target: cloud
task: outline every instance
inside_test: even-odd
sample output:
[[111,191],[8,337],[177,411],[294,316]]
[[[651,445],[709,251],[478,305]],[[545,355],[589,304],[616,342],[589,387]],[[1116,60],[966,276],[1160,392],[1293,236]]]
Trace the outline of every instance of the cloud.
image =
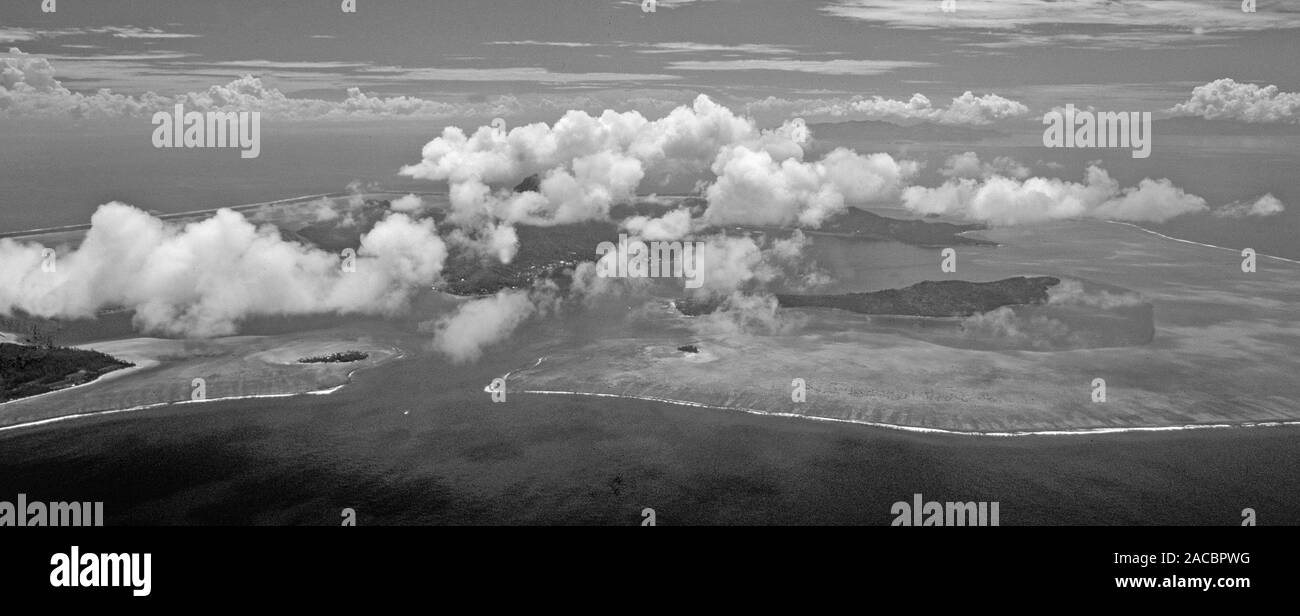
[[1266,217],[1281,213],[1285,210],[1285,205],[1271,194],[1267,194],[1252,202],[1246,202],[1238,201],[1214,210],[1213,214],[1218,217],[1225,218]]
[[[636,111],[620,113],[608,110],[596,116],[577,110],[567,112],[552,125],[538,123],[515,127],[506,132],[484,125],[468,135],[458,127],[449,127],[423,147],[421,162],[403,167],[400,173],[415,178],[448,182],[453,219],[462,224],[476,224],[488,219],[542,225],[605,219],[612,203],[630,200],[647,172],[697,174],[709,169],[720,147],[737,143],[754,143],[759,146],[789,150],[800,147],[782,135],[764,134],[749,120],[701,95],[689,106],[680,106],[658,120],[649,120]],[[537,191],[514,192],[509,189],[531,175],[539,175],[540,181]]]
[[951,125],[982,125],[1027,114],[1030,109],[1022,103],[993,94],[978,96],[968,91],[953,99],[948,107],[935,107],[929,98],[919,93],[904,101],[877,96],[870,98],[863,97],[826,99],[783,99],[772,97],[750,103],[745,107],[748,113],[782,117],[798,116],[810,121],[819,120],[883,120],[899,122],[925,121]]
[[941,175],[948,178],[987,178],[998,175],[1020,179],[1029,178],[1030,170],[1010,157],[1002,156],[997,157],[991,162],[981,162],[976,152],[966,152],[948,157],[940,171]]
[[1130,292],[1122,292],[1114,293],[1103,290],[1087,291],[1081,281],[1070,279],[1062,279],[1060,283],[1048,289],[1048,297],[1047,304],[1052,305],[1066,305],[1087,306],[1107,310],[1115,308],[1134,306],[1146,303],[1139,294]]
[[1075,41],[1083,26],[1092,38],[1102,41],[1114,36],[1130,39],[1137,33],[1149,33],[1167,37],[1182,33],[1181,41],[1193,41],[1206,33],[1219,32],[1239,33],[1300,28],[1300,13],[1283,3],[1260,0],[1258,13],[1243,13],[1238,1],[1206,0],[992,0],[956,0],[956,12],[948,13],[938,10],[938,2],[905,2],[890,0],[836,0],[821,9],[836,17],[880,23],[899,28],[922,29],[962,29],[981,33],[983,39],[1002,37],[1034,44],[1055,44],[1057,34]]
[[[74,117],[96,119],[128,117],[147,117],[157,110],[169,110],[179,102],[191,111],[258,111],[267,119],[303,121],[310,120],[405,118],[479,118],[508,117],[523,113],[601,105],[601,101],[588,96],[553,98],[536,96],[526,99],[510,96],[502,96],[479,102],[445,102],[409,96],[384,97],[366,93],[359,88],[348,88],[342,100],[331,100],[291,97],[250,74],[225,83],[173,96],[148,92],[138,95],[120,94],[106,88],[90,93],[74,92],[63,85],[55,76],[55,68],[46,56],[28,54],[12,47],[7,54],[0,54],[0,118],[34,117],[43,118]],[[627,103],[650,109],[666,109],[676,103],[645,96],[627,96]],[[100,56],[95,62],[120,62],[135,59],[159,60],[170,56],[156,54],[136,57]],[[308,68],[335,68],[352,64],[299,63]],[[233,64],[264,69],[270,63],[256,61]],[[279,70],[294,63],[275,63]]]
[[915,173],[917,166],[909,161],[896,161],[892,156],[882,153],[862,155],[844,148],[836,148],[819,161],[805,162],[795,157],[775,158],[767,151],[741,145],[723,149],[712,167],[718,179],[706,189],[708,205],[703,218],[712,225],[747,224],[757,225],[818,227],[827,219],[844,211],[850,203],[859,204],[879,201],[897,196],[905,180]]
[[537,308],[528,291],[518,290],[502,290],[495,295],[484,299],[477,299],[462,303],[454,313],[439,320],[433,344],[435,349],[447,355],[456,363],[476,362],[481,356],[485,347],[497,344],[509,338],[515,329],[536,312]]
[[734,45],[691,42],[663,42],[659,43],[649,43],[638,46],[637,53],[650,54],[675,53],[730,54],[754,54],[769,55],[792,54],[796,53],[794,49],[774,45],[751,43]]
[[656,240],[671,241],[680,239],[688,235],[692,231],[693,223],[690,209],[678,208],[655,218],[644,216],[633,216],[621,221],[620,225],[632,235],[645,240]]
[[831,59],[826,60],[775,59],[753,59],[703,60],[689,60],[672,62],[667,65],[669,69],[693,71],[742,71],[755,70],[797,72],[830,75],[880,75],[901,69],[931,66],[931,63],[906,61]]
[[1044,350],[1066,346],[1080,346],[1080,338],[1063,322],[1043,315],[1021,316],[1012,307],[1004,306],[994,310],[973,315],[962,320],[961,327],[963,333],[966,337],[977,340],[986,340],[991,339],[1004,342],[1010,342]]
[[407,195],[391,201],[390,206],[392,210],[400,212],[416,212],[422,209],[425,205],[423,200],[420,196],[413,194],[407,194]]
[[1142,222],[1161,222],[1180,215],[1208,210],[1204,199],[1185,192],[1167,180],[1143,179],[1137,187],[1123,188],[1103,169],[1090,165],[1085,182],[1077,183],[1051,178],[1033,177],[1021,180],[998,175],[979,180],[967,178],[950,180],[935,188],[913,186],[902,191],[903,206],[915,212],[925,214],[944,214],[1000,225],[1014,225],[1086,217]]
[[1195,116],[1212,120],[1233,120],[1251,123],[1300,123],[1300,93],[1280,91],[1274,84],[1264,87],[1249,83],[1239,83],[1228,77],[1195,87],[1189,100],[1172,107],[1171,112],[1178,115]]
[[418,221],[393,213],[360,238],[353,272],[343,272],[340,256],[284,239],[273,225],[255,226],[234,210],[220,210],[210,218],[181,226],[168,223],[130,206],[115,201],[97,209],[83,243],[75,250],[59,251],[53,272],[41,270],[43,245],[0,239],[0,313],[11,314],[15,310],[49,318],[90,318],[100,309],[122,306],[135,311],[135,324],[145,331],[196,337],[231,335],[241,320],[251,316],[326,313],[393,314],[407,307],[412,289],[437,280],[447,253],[430,220]]
[[698,336],[727,338],[745,335],[786,335],[796,332],[811,318],[806,314],[795,311],[782,311],[775,296],[763,293],[752,294],[736,292],[725,299],[717,311],[691,319],[689,326]]

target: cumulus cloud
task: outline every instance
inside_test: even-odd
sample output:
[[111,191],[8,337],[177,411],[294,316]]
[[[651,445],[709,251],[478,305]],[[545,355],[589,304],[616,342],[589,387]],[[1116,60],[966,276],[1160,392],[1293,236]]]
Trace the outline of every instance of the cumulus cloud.
[[[595,117],[583,111],[570,111],[553,124],[535,123],[504,131],[485,125],[468,135],[458,127],[449,127],[423,148],[421,162],[404,167],[401,172],[409,177],[448,182],[453,219],[462,225],[493,220],[539,225],[560,224],[607,218],[610,205],[631,199],[646,174],[698,174],[709,169],[720,147],[742,143],[786,157],[803,149],[788,136],[797,132],[796,125],[765,133],[757,129],[753,122],[701,95],[689,106],[680,106],[658,120],[649,120],[636,111],[621,113],[608,110]],[[513,192],[510,188],[533,174],[541,178],[536,190]]]
[[485,257],[494,259],[500,263],[507,264],[511,262],[517,254],[520,244],[517,232],[513,226],[506,224],[486,224],[475,229],[454,228],[447,236],[447,240],[457,247],[471,251]]
[[484,348],[505,341],[525,321],[539,310],[527,290],[502,290],[492,297],[465,302],[452,314],[438,321],[433,346],[457,363],[475,362],[481,357]]
[[413,194],[407,194],[407,195],[391,201],[390,206],[392,210],[400,212],[416,212],[422,209],[425,205],[423,200],[420,196]]
[[668,212],[659,217],[637,216],[632,216],[621,221],[621,226],[631,234],[645,240],[654,240],[671,241],[680,239],[691,233],[693,225],[691,210],[684,208],[679,208]]
[[953,178],[986,178],[998,175],[1019,179],[1027,178],[1030,174],[1030,170],[1013,159],[1006,156],[1000,156],[989,162],[982,162],[976,152],[966,152],[948,157],[940,171],[944,177]]
[[181,226],[170,224],[129,205],[115,202],[101,206],[91,218],[92,225],[78,249],[58,251],[53,271],[42,271],[44,245],[0,239],[0,313],[18,310],[48,318],[90,318],[100,309],[119,306],[134,309],[136,325],[146,331],[196,337],[232,335],[243,318],[261,315],[288,315],[332,312],[345,313],[392,314],[406,308],[413,288],[436,281],[447,253],[430,220],[415,221],[402,214],[391,214],[362,236],[355,257],[355,271],[344,271],[340,256],[283,239],[273,225],[256,226],[233,210],[220,210],[210,218]]
[[998,225],[1013,225],[1085,217],[1142,222],[1161,222],[1184,214],[1205,211],[1208,207],[1202,198],[1185,192],[1167,180],[1144,179],[1135,187],[1123,188],[1103,169],[1090,165],[1083,184],[1051,178],[1033,177],[1021,180],[997,175],[981,180],[967,178],[949,181],[935,188],[915,186],[905,189],[902,195],[903,205],[914,212],[951,215]]
[[1227,218],[1266,217],[1280,213],[1285,210],[1285,205],[1278,199],[1271,194],[1267,194],[1252,202],[1238,201],[1214,210],[1213,214],[1218,217]]
[[870,98],[863,97],[823,99],[785,99],[770,97],[747,105],[747,111],[754,115],[784,117],[799,116],[809,120],[885,120],[899,122],[915,122],[922,121],[953,125],[982,125],[1027,114],[1030,109],[1022,103],[993,94],[978,96],[968,91],[954,98],[947,107],[937,107],[923,94],[917,93],[906,101],[875,96]]
[[896,197],[905,181],[917,171],[917,165],[909,161],[896,161],[892,156],[882,153],[863,155],[844,148],[837,148],[818,161],[805,162],[795,157],[776,159],[768,151],[754,150],[742,145],[724,149],[712,166],[717,179],[706,191],[708,205],[703,218],[709,223],[717,225],[737,224],[818,227],[827,219],[844,211],[848,204],[874,202]]
[[1280,91],[1276,85],[1261,86],[1249,83],[1239,83],[1229,78],[1223,78],[1194,88],[1191,97],[1186,101],[1174,106],[1171,110],[1174,114],[1199,117],[1212,120],[1233,120],[1252,123],[1300,123],[1300,93]]

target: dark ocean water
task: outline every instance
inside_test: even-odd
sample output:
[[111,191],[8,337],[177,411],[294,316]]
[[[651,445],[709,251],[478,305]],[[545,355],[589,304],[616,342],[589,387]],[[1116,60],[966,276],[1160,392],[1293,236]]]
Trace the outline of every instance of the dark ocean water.
[[26,493],[31,500],[103,500],[108,524],[338,524],[342,508],[354,508],[360,524],[639,524],[642,508],[654,508],[659,524],[889,524],[891,504],[920,492],[927,500],[998,501],[1002,524],[1239,524],[1242,508],[1255,508],[1261,524],[1300,524],[1300,428],[1257,428],[1078,436],[998,438],[915,434],[884,429],[625,400],[514,394],[498,405],[480,390],[494,376],[529,363],[537,349],[524,346],[465,368],[423,354],[355,377],[355,383],[330,396],[216,402],[145,411],[0,433],[0,499]]

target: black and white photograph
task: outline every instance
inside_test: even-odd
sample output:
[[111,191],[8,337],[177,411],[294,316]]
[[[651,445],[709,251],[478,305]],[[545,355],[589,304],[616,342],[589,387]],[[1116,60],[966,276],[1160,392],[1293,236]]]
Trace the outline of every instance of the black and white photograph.
[[0,6],[0,545],[45,526],[82,529],[29,567],[43,592],[147,598],[166,561],[90,540],[117,527],[333,527],[332,536],[408,526],[378,539],[394,550],[425,526],[875,526],[869,537],[990,536],[998,530],[898,531],[887,527],[1183,527],[1158,553],[1105,551],[1087,584],[1141,594],[1249,594],[1251,553],[1226,542],[1196,544],[1197,529],[1300,526],[1300,2],[1284,0],[4,0]]

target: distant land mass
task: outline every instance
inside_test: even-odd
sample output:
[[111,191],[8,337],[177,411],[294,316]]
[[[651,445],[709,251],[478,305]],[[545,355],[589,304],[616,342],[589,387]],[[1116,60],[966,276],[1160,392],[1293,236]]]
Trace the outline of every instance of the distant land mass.
[[[581,263],[595,259],[595,248],[601,241],[618,241],[619,226],[614,221],[590,221],[581,223],[545,226],[519,224],[515,227],[519,240],[519,250],[510,263],[502,263],[471,252],[452,253],[444,267],[444,282],[438,289],[455,295],[470,296],[490,295],[506,288],[526,288],[539,278],[554,278],[564,287],[568,282],[565,272]],[[855,208],[851,208],[815,229],[803,229],[805,233],[833,235],[877,241],[895,241],[924,247],[962,245],[996,245],[995,242],[965,237],[960,233],[985,229],[984,225],[894,219]],[[635,215],[658,216],[678,206],[639,202],[632,204],[621,204],[611,208],[611,217],[616,218]],[[531,174],[512,189],[516,192],[537,191],[540,187],[540,177]],[[685,208],[705,205],[702,199],[688,197],[676,203]],[[768,230],[772,228],[740,226],[741,230]]]
[[0,342],[0,402],[42,394],[89,382],[111,371],[134,366],[129,363],[99,352],[72,348],[35,346]]
[[864,314],[939,317],[963,317],[994,310],[1003,306],[1046,303],[1049,289],[1061,282],[1057,277],[1016,277],[985,283],[962,281],[926,281],[901,289],[894,289],[872,292],[829,295],[776,295],[779,305],[783,307],[820,307],[835,308]]
[[815,229],[805,229],[804,233],[838,235],[875,240],[891,240],[924,247],[959,245],[988,245],[997,246],[996,242],[966,237],[958,234],[970,231],[985,230],[987,226],[980,224],[960,224],[914,220],[894,219],[856,208],[850,208],[845,212],[835,217]]
[[1260,136],[1264,137],[1300,135],[1300,125],[1280,123],[1250,123],[1232,120],[1210,120],[1197,117],[1172,117],[1152,121],[1153,131],[1163,135],[1206,136]]
[[[992,282],[946,281],[926,281],[901,289],[892,289],[872,292],[825,295],[776,294],[780,308],[808,307],[841,309],[864,314],[933,317],[963,317],[990,311],[1004,306],[1046,303],[1048,289],[1060,283],[1058,277],[1015,277]],[[723,299],[678,299],[672,304],[681,313],[692,316],[712,313],[722,306]]]

